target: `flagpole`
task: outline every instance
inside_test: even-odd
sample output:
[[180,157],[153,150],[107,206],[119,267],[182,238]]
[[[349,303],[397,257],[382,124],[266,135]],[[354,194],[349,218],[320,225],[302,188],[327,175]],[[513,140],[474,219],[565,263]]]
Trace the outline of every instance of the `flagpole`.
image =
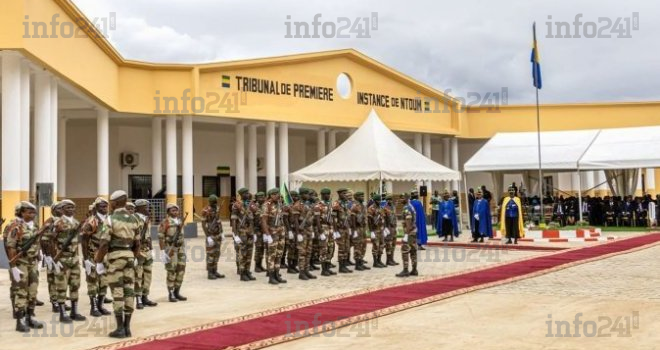
[[543,214],[543,175],[542,166],[541,143],[541,135],[540,118],[539,95],[539,90],[536,86],[536,100],[537,122],[537,135],[538,151],[539,173],[539,200],[541,204],[541,209]]

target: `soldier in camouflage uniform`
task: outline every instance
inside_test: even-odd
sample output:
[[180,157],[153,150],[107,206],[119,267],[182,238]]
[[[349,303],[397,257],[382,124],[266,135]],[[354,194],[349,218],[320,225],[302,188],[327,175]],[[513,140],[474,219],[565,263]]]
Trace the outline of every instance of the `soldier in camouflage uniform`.
[[386,265],[391,266],[396,266],[400,264],[394,260],[394,253],[396,245],[397,231],[397,220],[395,207],[393,201],[393,196],[388,194],[385,199],[386,199],[385,211],[386,223],[386,229],[384,229],[384,235],[385,247],[387,259]]
[[43,231],[38,232],[34,219],[36,215],[36,207],[28,202],[24,201],[19,203],[16,218],[6,227],[3,235],[6,239],[5,243],[10,267],[10,271],[13,293],[13,301],[15,305],[16,331],[21,332],[29,332],[30,328],[39,329],[45,327],[42,323],[33,319],[35,305],[39,279],[38,270],[39,236]]
[[[48,229],[42,236],[40,242],[42,252],[46,257],[48,254],[48,244],[53,234],[52,230],[54,229],[53,225],[56,220],[61,217],[62,213],[59,201],[54,201],[50,207],[51,216],[45,220],[43,227]],[[47,279],[49,298],[52,308],[53,313],[59,313],[59,305],[57,301],[57,293],[55,285],[55,271],[52,265],[47,269]],[[70,310],[69,306],[65,306],[66,311]]]
[[[83,257],[83,262],[85,269],[88,294],[90,301],[90,315],[94,317],[99,317],[102,315],[110,315],[111,313],[102,306],[104,302],[108,287],[107,276],[98,274],[95,269],[95,265],[93,260],[100,245],[100,240],[104,225],[108,212],[108,201],[99,196],[94,202],[92,206],[92,213],[82,225],[81,234],[81,241]],[[107,266],[107,260],[103,263]]]
[[352,273],[353,271],[348,268],[348,257],[350,249],[350,225],[349,221],[350,215],[348,207],[349,203],[347,197],[347,189],[341,188],[337,190],[339,199],[332,204],[333,226],[333,237],[336,241],[338,249],[339,273]]
[[140,250],[137,259],[137,264],[135,268],[135,283],[136,309],[142,309],[146,306],[152,307],[157,306],[157,303],[152,301],[148,298],[152,278],[153,258],[152,254],[153,248],[150,225],[151,221],[150,214],[150,205],[148,201],[144,199],[140,199],[135,202],[135,217],[139,220]]
[[186,262],[185,243],[183,231],[184,220],[179,216],[179,207],[174,204],[167,204],[166,208],[167,212],[167,216],[160,224],[158,230],[159,245],[161,250],[161,256],[164,260],[167,273],[167,278],[168,298],[170,302],[185,301],[188,299],[180,294],[180,290],[184,278],[186,266]]
[[255,243],[255,251],[254,255],[255,267],[255,273],[261,273],[267,271],[263,266],[264,255],[265,251],[265,244],[263,240],[263,234],[261,230],[261,211],[263,204],[265,201],[265,192],[257,192],[255,202],[256,207],[254,213],[254,222],[253,226],[254,232],[256,236]]
[[[416,215],[414,207],[409,202],[410,197],[407,193],[402,196],[401,202],[403,206],[403,210],[402,214],[404,237],[403,235],[401,249],[404,268],[400,273],[396,274],[397,277],[418,276],[417,267],[417,235],[416,237],[417,230],[415,221]],[[412,264],[412,270],[409,272],[409,259]]]
[[135,264],[140,251],[140,223],[137,217],[129,212],[126,208],[127,194],[122,190],[113,192],[110,198],[114,209],[113,213],[108,216],[102,231],[99,248],[95,255],[96,271],[101,275],[107,272],[103,261],[108,261],[107,277],[113,296],[113,308],[117,328],[109,333],[109,337],[117,338],[132,337],[130,326],[132,314],[134,310],[134,302]]
[[373,267],[378,268],[383,268],[387,266],[381,262],[384,245],[384,232],[386,221],[386,216],[385,209],[381,207],[380,203],[381,199],[380,195],[375,194],[372,198],[373,202],[367,209],[368,215],[368,223],[372,245],[372,255],[374,260]]
[[269,284],[273,284],[286,283],[287,281],[282,278],[279,271],[281,258],[284,248],[284,225],[282,221],[281,204],[279,189],[273,188],[268,191],[268,200],[263,204],[262,211],[262,230],[267,249],[267,264]]
[[[78,292],[80,285],[80,263],[78,243],[80,224],[73,216],[75,213],[75,203],[67,199],[60,201],[60,206],[62,210],[62,216],[55,220],[51,238],[48,243],[49,258],[53,257],[46,262],[55,269],[55,283],[60,315],[60,322],[65,323],[71,323],[72,320],[79,321],[83,321],[87,319],[78,313]],[[71,303],[71,309],[69,317],[65,313],[65,303],[67,296],[67,289]]]
[[[3,232],[3,241],[6,255],[9,256],[8,243],[7,241],[9,236],[10,230],[9,228],[13,225],[19,225],[21,220],[20,218],[21,206],[20,202],[14,206],[14,212],[15,218],[10,221],[5,228]],[[10,283],[10,298],[12,309],[12,314],[14,319],[18,318],[17,317],[15,302],[15,293],[16,287],[14,283]],[[4,225],[5,221],[4,219],[0,219],[0,225]],[[9,281],[12,281],[12,274],[9,270]]]
[[290,194],[292,202],[288,205],[282,205],[282,220],[285,231],[285,245],[282,257],[286,256],[286,264],[283,258],[281,265],[287,267],[287,273],[295,274],[300,272],[298,268],[298,254],[296,237],[292,217],[294,214],[294,204],[301,200],[298,191],[290,191]]
[[[315,266],[320,263],[320,245],[319,236],[316,230],[316,222],[313,226],[315,232],[314,236],[312,240],[312,249],[310,263],[310,271],[319,270],[319,267]],[[309,194],[310,202],[313,211],[314,206],[319,202],[318,194],[314,189],[309,189],[310,193]]]
[[249,200],[250,196],[249,191],[245,188],[241,188],[238,192],[241,198],[235,201],[232,207],[231,214],[231,221],[233,237],[234,242],[237,247],[237,257],[238,271],[241,281],[250,281],[257,279],[251,275],[250,269],[252,258],[254,242],[254,235],[253,231],[254,219],[254,204]]
[[359,191],[355,193],[353,204],[350,211],[353,230],[351,237],[351,241],[354,248],[355,266],[355,270],[360,271],[369,270],[370,268],[364,264],[364,259],[366,247],[365,244],[365,232],[367,225],[366,209],[364,203],[364,192]]
[[209,198],[209,205],[202,210],[202,228],[206,237],[206,254],[207,276],[208,280],[213,280],[226,277],[222,274],[218,273],[218,263],[220,256],[220,252],[222,244],[222,237],[223,231],[222,224],[219,217],[219,208],[217,204],[218,197],[212,194]]
[[316,232],[319,238],[319,252],[322,271],[321,276],[327,276],[336,275],[336,272],[331,270],[331,261],[333,257],[335,241],[332,230],[333,221],[330,197],[330,189],[326,188],[321,190],[322,198],[314,205],[313,209],[315,217],[316,228]]
[[298,258],[299,279],[304,280],[314,279],[318,278],[309,272],[310,260],[311,260],[312,240],[314,236],[314,232],[313,227],[314,223],[313,216],[314,215],[309,196],[310,191],[306,188],[300,188],[299,192],[301,199],[293,205],[290,218],[292,227],[296,235]]

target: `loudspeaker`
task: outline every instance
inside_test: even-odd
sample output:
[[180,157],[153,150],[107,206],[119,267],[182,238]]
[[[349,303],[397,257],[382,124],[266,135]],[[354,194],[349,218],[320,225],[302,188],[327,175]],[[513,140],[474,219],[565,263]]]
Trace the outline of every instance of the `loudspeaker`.
[[423,185],[421,187],[420,185],[419,193],[420,197],[426,197],[427,195],[427,186]]

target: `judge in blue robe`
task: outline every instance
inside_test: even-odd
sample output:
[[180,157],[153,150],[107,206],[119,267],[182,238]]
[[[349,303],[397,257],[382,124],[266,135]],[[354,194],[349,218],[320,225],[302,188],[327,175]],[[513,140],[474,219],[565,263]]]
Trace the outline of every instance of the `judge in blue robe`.
[[413,190],[411,193],[411,200],[410,202],[414,209],[415,210],[416,220],[415,219],[417,230],[417,243],[420,250],[424,250],[423,245],[426,245],[428,240],[426,222],[425,212],[423,204],[419,199],[418,192]]
[[455,209],[454,202],[450,200],[450,195],[447,189],[443,194],[443,201],[439,207],[439,211],[436,223],[436,232],[439,237],[444,237],[443,241],[453,241],[454,236],[458,237],[459,233],[458,222]]
[[489,203],[483,196],[481,189],[478,189],[476,193],[476,198],[472,209],[471,226],[473,239],[472,242],[484,242],[484,237],[492,238],[492,220]]

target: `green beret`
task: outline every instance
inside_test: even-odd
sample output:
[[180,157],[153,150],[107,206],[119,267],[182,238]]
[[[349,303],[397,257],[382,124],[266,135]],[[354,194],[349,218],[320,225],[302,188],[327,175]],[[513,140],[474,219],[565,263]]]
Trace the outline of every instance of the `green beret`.
[[375,195],[372,195],[372,199],[375,201],[380,201],[381,199],[381,195],[377,194],[373,194]]
[[339,188],[337,191],[337,193],[341,193],[346,192],[349,190],[346,188]]
[[258,192],[254,195],[258,197],[261,196],[263,196],[261,197],[265,196],[265,193],[261,191]]
[[129,201],[129,202],[126,203],[126,207],[136,208],[134,207],[136,207],[134,203]]
[[288,192],[293,196],[293,195],[297,195],[300,194],[296,191],[292,191]]
[[306,194],[310,193],[310,189],[309,189],[305,187],[301,187],[301,189],[300,187],[298,191],[300,195],[305,194]]
[[358,191],[357,193],[356,191],[354,195],[357,196],[364,195],[364,192],[362,191]]
[[267,192],[268,196],[275,194],[278,194],[280,192],[278,188],[272,188]]
[[323,194],[330,194],[331,192],[332,191],[328,188],[324,188],[320,190],[320,193]]
[[149,204],[149,202],[147,200],[143,199],[139,199],[135,201],[135,206],[138,207],[148,206]]
[[217,202],[218,198],[216,195],[210,195],[208,198],[209,202]]
[[241,195],[246,194],[244,193],[249,193],[249,190],[247,188],[243,187],[244,188],[240,188],[238,191],[238,194]]
[[393,196],[391,194],[387,194],[389,195],[386,195],[385,199],[388,200],[392,200],[393,198]]
[[402,197],[408,199],[410,198],[410,194],[409,193],[405,193],[405,192],[401,194]]

